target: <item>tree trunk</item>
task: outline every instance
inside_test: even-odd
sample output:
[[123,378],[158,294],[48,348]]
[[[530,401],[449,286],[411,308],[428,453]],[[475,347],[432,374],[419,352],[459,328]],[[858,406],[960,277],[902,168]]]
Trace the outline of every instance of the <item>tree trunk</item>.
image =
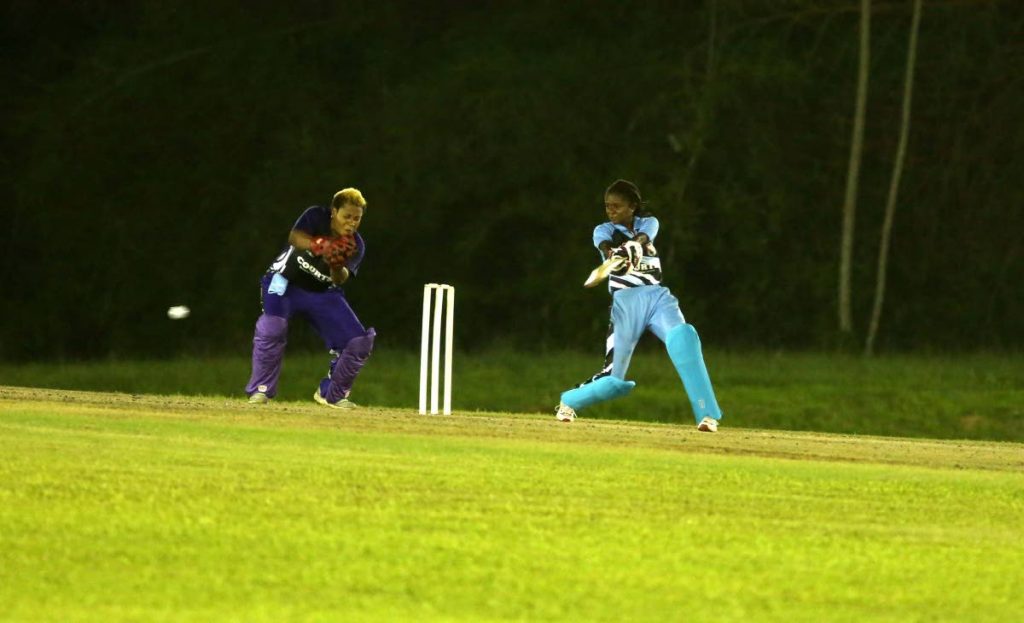
[[854,123],[852,134],[846,191],[843,207],[843,219],[841,243],[841,254],[838,289],[838,317],[840,332],[849,334],[852,330],[850,285],[856,205],[860,166],[863,148],[864,123],[869,70],[870,46],[870,29],[871,7],[870,0],[861,0],[860,41],[859,64]]
[[914,0],[913,14],[909,39],[902,109],[902,116],[900,134],[887,201],[879,251],[874,302],[865,348],[865,355],[870,357],[873,353],[875,340],[880,320],[886,285],[888,254],[893,220],[905,156],[910,124],[913,82],[916,60],[916,52],[919,26],[922,10],[922,0]]

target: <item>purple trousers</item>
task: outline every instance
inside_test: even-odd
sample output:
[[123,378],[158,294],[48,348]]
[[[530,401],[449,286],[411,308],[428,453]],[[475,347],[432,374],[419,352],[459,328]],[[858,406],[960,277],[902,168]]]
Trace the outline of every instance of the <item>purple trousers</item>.
[[263,312],[256,324],[253,342],[252,373],[245,390],[248,395],[261,392],[272,398],[276,396],[286,343],[288,322],[294,317],[303,317],[311,324],[332,356],[327,375],[320,383],[320,392],[329,402],[334,403],[348,396],[355,379],[371,353],[375,334],[374,329],[365,330],[339,289],[332,289],[322,292],[314,292],[289,284],[283,295],[267,291],[273,275],[267,274],[260,280]]

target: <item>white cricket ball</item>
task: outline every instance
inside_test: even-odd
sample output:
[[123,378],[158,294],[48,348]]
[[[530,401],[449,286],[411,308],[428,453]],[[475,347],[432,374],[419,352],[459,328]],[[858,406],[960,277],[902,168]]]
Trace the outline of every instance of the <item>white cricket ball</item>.
[[190,314],[190,309],[186,306],[172,306],[167,310],[167,314],[168,318],[175,320],[187,318]]

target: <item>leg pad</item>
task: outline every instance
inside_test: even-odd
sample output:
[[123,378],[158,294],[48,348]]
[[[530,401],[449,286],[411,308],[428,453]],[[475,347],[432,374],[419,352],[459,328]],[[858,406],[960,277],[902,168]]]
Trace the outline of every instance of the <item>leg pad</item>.
[[321,382],[320,390],[321,394],[329,403],[333,404],[348,396],[358,374],[367,361],[372,351],[376,333],[374,328],[370,328],[364,335],[351,339],[332,365],[332,369],[329,377]]
[[682,381],[695,417],[695,421],[699,422],[706,416],[718,421],[722,414],[716,399],[702,354],[700,339],[694,327],[687,322],[669,331],[665,340],[666,349]]
[[637,384],[633,381],[622,380],[612,376],[605,376],[594,381],[562,393],[561,401],[575,410],[579,410],[594,404],[627,395]]

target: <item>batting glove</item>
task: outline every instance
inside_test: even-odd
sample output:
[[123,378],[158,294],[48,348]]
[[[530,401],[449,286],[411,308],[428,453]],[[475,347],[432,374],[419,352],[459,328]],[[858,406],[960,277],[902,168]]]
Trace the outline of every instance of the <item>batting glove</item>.
[[639,268],[643,257],[643,246],[638,242],[630,240],[623,244],[623,248],[627,255],[631,270],[635,270]]

